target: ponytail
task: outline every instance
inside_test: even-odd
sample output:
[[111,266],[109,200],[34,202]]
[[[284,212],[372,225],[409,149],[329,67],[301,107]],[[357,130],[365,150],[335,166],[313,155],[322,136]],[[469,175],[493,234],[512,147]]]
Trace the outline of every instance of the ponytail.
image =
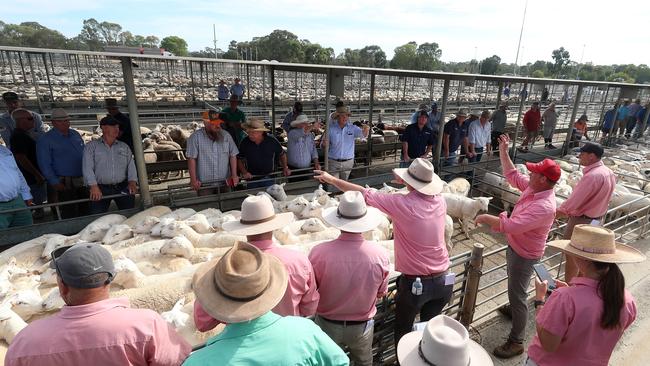
[[603,273],[598,284],[598,290],[602,297],[604,305],[603,313],[601,319],[601,327],[605,329],[614,329],[620,326],[620,316],[621,310],[624,305],[625,297],[624,288],[625,290],[625,280],[623,275],[618,266],[614,263],[606,263],[593,261],[594,265],[598,272]]

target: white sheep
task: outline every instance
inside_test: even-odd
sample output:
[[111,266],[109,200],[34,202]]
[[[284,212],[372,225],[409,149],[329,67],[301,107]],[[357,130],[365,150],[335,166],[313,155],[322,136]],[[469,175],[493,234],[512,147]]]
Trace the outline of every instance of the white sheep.
[[311,233],[316,232],[323,231],[327,229],[327,227],[320,219],[316,218],[310,218],[305,220],[303,224],[301,225],[300,230],[301,231],[305,233]]
[[574,164],[567,162],[563,160],[555,160],[556,162],[560,167],[563,170],[570,173],[575,171],[578,170],[579,170],[579,165]]
[[164,273],[147,275],[141,271],[139,266],[134,261],[127,257],[122,256],[114,261],[115,265],[116,275],[113,283],[123,288],[128,288],[145,287],[165,282],[176,279],[191,278],[195,271],[198,265],[190,265],[182,268],[176,271]]
[[231,214],[224,214],[220,216],[214,216],[207,219],[209,224],[214,231],[222,231],[223,229],[223,224],[230,221],[236,221],[240,219]]
[[120,224],[127,219],[123,215],[113,214],[109,214],[101,217],[95,220],[86,226],[79,234],[80,240],[87,242],[97,242],[101,241],[106,232],[114,225]]
[[103,245],[110,245],[123,240],[128,239],[133,237],[133,232],[131,227],[127,225],[121,224],[117,224],[119,225],[114,225],[107,231],[102,240]]
[[467,196],[471,188],[471,184],[466,179],[458,177],[452,180],[449,183],[443,182],[443,192],[446,193],[459,194],[457,195]]
[[185,304],[185,298],[181,297],[174,305],[170,311],[162,312],[161,316],[165,321],[171,325],[176,329],[180,329],[186,326],[188,321],[190,320],[190,315],[182,311]]
[[444,233],[445,241],[447,248],[448,252],[450,253],[453,248],[453,244],[451,240],[453,235],[453,220],[451,216],[447,215],[445,217],[445,222]]
[[160,217],[161,220],[165,218],[172,218],[176,220],[185,220],[197,213],[196,212],[196,211],[190,208],[183,207],[175,210],[167,214]]
[[0,339],[6,340],[7,344],[11,344],[14,338],[21,330],[27,326],[27,323],[7,305],[2,305],[0,308]]
[[192,243],[195,248],[204,247],[214,248],[219,247],[231,247],[238,241],[246,241],[246,237],[239,235],[235,235],[223,232],[212,233],[208,234],[200,234],[184,223],[180,222],[175,222],[164,227],[161,233],[162,237],[171,238],[178,236],[184,236]]
[[572,188],[570,185],[566,184],[556,184],[554,187],[554,191],[556,195],[562,196],[564,197],[568,197],[570,196],[572,192]]
[[60,291],[58,287],[54,287],[44,298],[42,304],[42,310],[48,312],[57,310],[61,308],[66,304],[60,295]]
[[504,180],[502,186],[501,199],[504,210],[509,212],[510,210],[515,204],[518,200],[522,192],[516,188],[511,186],[506,180]]
[[23,319],[27,320],[36,314],[42,312],[42,307],[43,299],[38,289],[39,285],[38,281],[33,287],[20,289],[14,292],[2,301],[11,305],[11,309]]
[[140,223],[144,220],[149,217],[155,217],[157,218],[171,213],[171,209],[166,206],[154,206],[137,213],[130,217],[125,220],[122,224],[134,228]]
[[297,217],[301,218],[301,214],[304,212],[307,207],[309,203],[306,198],[302,196],[298,196],[292,200],[287,204],[287,211],[290,212],[294,213]]
[[647,215],[647,210],[650,209],[650,198],[637,193],[620,193],[615,190],[609,204],[609,209],[618,208],[614,214],[615,217],[624,214],[628,215],[634,213],[633,215],[638,217]]
[[223,214],[221,210],[214,208],[207,208],[198,212],[197,213],[197,214],[201,214],[205,216],[207,218],[218,216],[220,216]]
[[482,185],[481,183],[480,189],[484,195],[491,195],[494,197],[500,197],[502,192],[501,188],[505,179],[504,177],[494,172],[486,172],[483,178]]
[[162,232],[165,227],[174,223],[177,222],[177,219],[172,217],[163,217],[165,218],[160,218],[158,223],[153,226],[151,230],[151,235],[156,236],[162,236]]
[[303,234],[296,234],[292,229],[292,225],[290,225],[274,231],[274,237],[284,245],[301,244],[307,244],[318,241],[323,241],[336,239],[340,235],[340,231],[332,227],[329,227],[322,231]]
[[197,232],[202,234],[214,232],[215,231],[205,215],[197,213],[185,220],[185,223],[191,227]]
[[579,170],[576,171],[572,172],[568,175],[568,176],[566,180],[568,185],[572,188],[576,188],[575,187],[583,176],[583,172]]
[[191,292],[191,277],[176,278],[172,277],[164,282],[157,282],[145,287],[129,288],[109,293],[112,298],[127,297],[132,308],[150,309],[159,313],[172,308],[179,298]]
[[133,232],[137,234],[146,234],[151,233],[154,226],[160,222],[160,218],[153,216],[147,216],[135,224],[133,226]]
[[57,234],[46,241],[45,245],[41,254],[41,258],[47,260],[51,259],[51,253],[55,250],[61,247],[72,245],[82,241],[80,239],[80,235],[66,236]]
[[479,211],[488,211],[489,202],[493,197],[482,197],[470,198],[455,194],[447,193],[441,193],[446,202],[447,206],[447,214],[453,218],[459,219],[461,223],[462,229],[468,239],[469,237],[468,223],[474,219]]
[[329,195],[330,193],[324,190],[322,184],[319,184],[317,189],[313,192],[313,197],[317,200],[320,205],[326,205],[329,200]]
[[160,248],[160,254],[165,255],[169,255],[187,258],[191,258],[194,253],[194,248],[191,242],[187,238],[180,236],[178,236],[171,239],[167,240],[165,244]]
[[281,183],[283,184],[274,184],[270,186],[266,189],[266,192],[274,198],[275,200],[280,201],[285,201],[289,198],[288,197],[284,189],[284,187],[286,183]]

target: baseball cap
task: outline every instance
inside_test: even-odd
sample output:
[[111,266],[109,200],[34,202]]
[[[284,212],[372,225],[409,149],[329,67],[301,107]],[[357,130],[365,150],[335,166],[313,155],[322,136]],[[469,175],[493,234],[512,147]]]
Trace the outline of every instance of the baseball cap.
[[100,120],[100,126],[105,125],[119,125],[120,123],[118,120],[113,117],[109,115],[104,117]]
[[604,153],[604,149],[603,148],[600,144],[592,142],[587,142],[582,146],[580,147],[579,151],[582,152],[591,153],[595,154],[598,158],[602,157]]
[[224,119],[221,114],[222,113],[212,110],[202,111],[202,121],[207,122],[215,124],[220,124],[224,123]]
[[19,98],[17,93],[10,91],[8,91],[2,94],[2,99],[5,101],[17,101]]
[[[58,248],[51,253],[52,259],[50,266],[55,269],[65,284],[71,287],[76,288],[88,289],[100,287],[110,283],[116,274],[112,257],[108,251],[99,244],[94,244],[84,243]],[[107,273],[109,277],[108,281],[97,280],[94,282],[89,282],[86,278],[93,275],[102,273]]]
[[551,181],[556,182],[560,179],[561,175],[561,170],[559,165],[553,160],[547,158],[542,161],[538,163],[527,162],[526,166],[529,171],[539,173],[543,175]]

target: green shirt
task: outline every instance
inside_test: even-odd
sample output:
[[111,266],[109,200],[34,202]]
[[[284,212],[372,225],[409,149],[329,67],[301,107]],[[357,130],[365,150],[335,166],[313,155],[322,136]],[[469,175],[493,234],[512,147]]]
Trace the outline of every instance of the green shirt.
[[225,117],[226,121],[233,122],[239,122],[243,123],[246,122],[246,116],[244,112],[242,110],[238,109],[236,111],[232,111],[230,107],[226,107],[220,112],[226,115]]
[[292,365],[302,365],[345,366],[349,365],[349,360],[343,351],[314,323],[310,320],[294,316],[282,317],[269,311],[268,313],[248,322],[228,324],[222,333],[208,340],[205,347],[191,354],[184,362],[183,366],[206,365],[249,365],[253,366]]

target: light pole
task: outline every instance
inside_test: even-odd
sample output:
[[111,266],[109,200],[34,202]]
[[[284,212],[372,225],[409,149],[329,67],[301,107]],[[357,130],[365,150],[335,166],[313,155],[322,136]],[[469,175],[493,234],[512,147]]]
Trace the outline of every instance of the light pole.
[[580,61],[578,65],[576,75],[576,79],[579,79],[579,73],[582,66],[584,53],[586,45],[587,44],[583,44],[582,52],[581,54]]
[[517,75],[517,63],[518,63],[520,47],[522,38],[525,21],[527,6],[528,0],[526,0],[525,5],[522,21],[517,49],[515,63],[513,71],[514,75]]

